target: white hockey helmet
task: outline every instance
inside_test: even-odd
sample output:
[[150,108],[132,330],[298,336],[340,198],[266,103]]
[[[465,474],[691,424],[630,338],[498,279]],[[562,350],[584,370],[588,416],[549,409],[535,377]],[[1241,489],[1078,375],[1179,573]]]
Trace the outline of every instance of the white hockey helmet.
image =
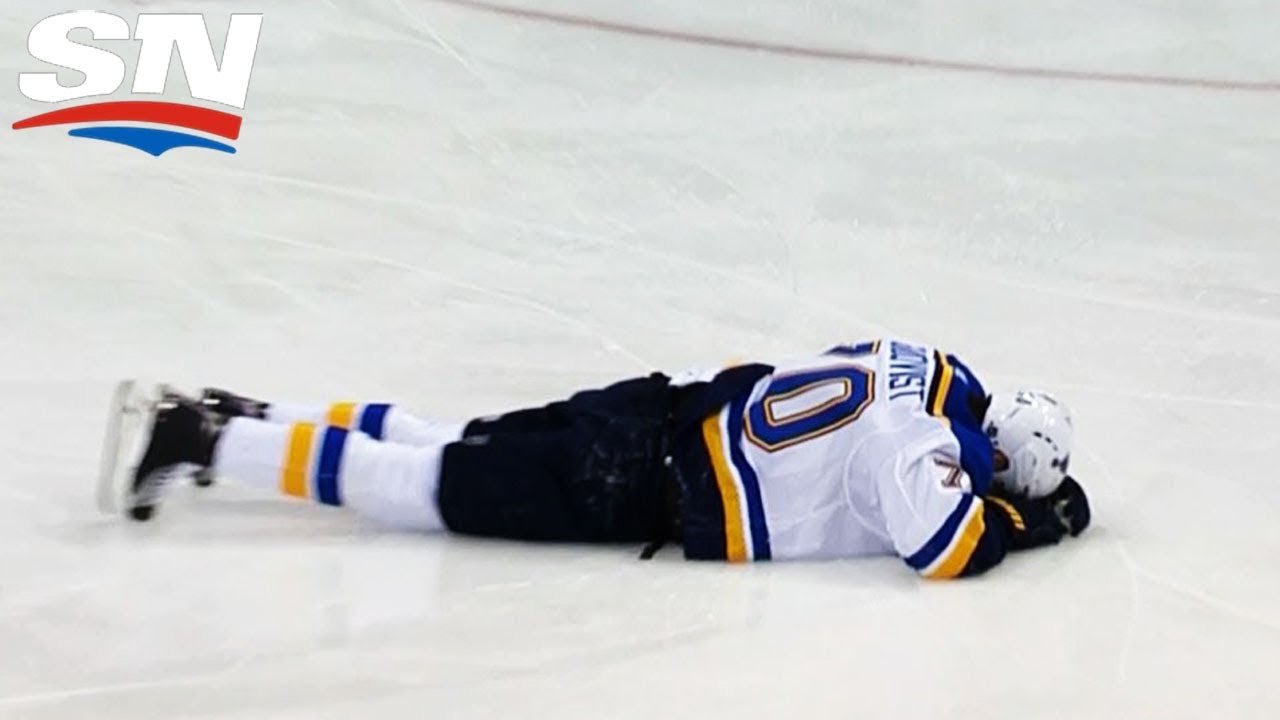
[[1070,411],[1065,405],[1046,393],[1034,390],[1020,390],[1014,393],[994,395],[984,423],[984,430],[994,447],[1008,458],[1008,468],[994,472],[995,486],[1015,496],[1041,497],[1052,493],[1067,475],[1074,434]]

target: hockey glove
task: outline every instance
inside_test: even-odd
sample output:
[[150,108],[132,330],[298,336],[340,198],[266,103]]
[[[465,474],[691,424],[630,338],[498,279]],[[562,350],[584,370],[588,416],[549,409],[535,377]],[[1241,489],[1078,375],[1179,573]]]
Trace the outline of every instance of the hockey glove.
[[1014,550],[1021,550],[1056,543],[1066,534],[1077,535],[1089,525],[1091,515],[1087,499],[1082,488],[1074,479],[1067,477],[1054,492],[1044,498],[1012,498],[994,494],[984,497],[990,509],[989,517],[993,517],[1001,525],[1010,548]]
[[1055,515],[1073,537],[1077,536],[1087,528],[1091,520],[1091,511],[1087,497],[1082,487],[1072,477],[1067,476],[1055,491],[1048,496]]

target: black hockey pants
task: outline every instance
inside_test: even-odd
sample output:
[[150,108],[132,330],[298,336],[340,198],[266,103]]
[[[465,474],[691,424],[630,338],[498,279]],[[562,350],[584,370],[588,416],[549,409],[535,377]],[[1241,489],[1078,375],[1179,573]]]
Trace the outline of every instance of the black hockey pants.
[[646,542],[673,540],[678,532],[677,503],[667,461],[676,392],[665,375],[658,374],[624,381],[599,390],[581,391],[567,400],[469,423],[462,440],[445,447],[438,504],[448,529],[460,533],[537,541]]

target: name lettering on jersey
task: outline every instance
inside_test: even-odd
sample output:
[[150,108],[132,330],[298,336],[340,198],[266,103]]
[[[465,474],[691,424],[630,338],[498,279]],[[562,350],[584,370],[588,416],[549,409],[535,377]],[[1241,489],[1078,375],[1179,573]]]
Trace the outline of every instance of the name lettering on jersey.
[[[133,31],[124,17],[100,11],[74,11],[51,16],[37,23],[29,34],[27,46],[32,57],[52,68],[61,68],[64,79],[84,78],[77,84],[63,84],[57,71],[19,73],[20,92],[34,102],[57,104],[111,96],[124,86],[130,58],[136,56],[134,77],[128,99],[77,104],[14,122],[13,130],[77,124],[68,134],[75,137],[100,140],[133,147],[157,157],[177,147],[196,147],[234,154],[237,149],[224,141],[238,140],[260,34],[262,14],[232,14],[219,61],[203,15],[146,13],[138,15]],[[196,101],[224,106],[234,113],[193,103],[162,102],[175,49],[191,96]],[[121,54],[90,43],[115,43]],[[136,53],[120,47],[129,41],[136,45]]]
[[914,398],[923,403],[927,390],[929,352],[924,348],[897,341],[890,341],[889,399]]

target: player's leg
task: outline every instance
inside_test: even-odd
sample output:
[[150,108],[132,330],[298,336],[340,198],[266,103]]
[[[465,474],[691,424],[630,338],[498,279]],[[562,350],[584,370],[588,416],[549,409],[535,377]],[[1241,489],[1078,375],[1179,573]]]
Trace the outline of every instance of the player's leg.
[[[224,418],[246,417],[281,424],[292,424],[302,422],[340,427],[350,430],[357,430],[374,439],[416,446],[431,446],[449,442],[461,438],[465,424],[458,421],[428,418],[408,412],[399,406],[385,403],[338,402],[325,405],[307,405],[267,402],[215,388],[204,388],[200,400],[202,407]],[[203,487],[211,486],[217,471],[212,468],[202,468],[194,474],[196,484]]]
[[609,417],[643,415],[661,412],[669,379],[659,372],[646,377],[624,380],[601,389],[594,389],[577,392],[567,400],[555,401],[540,407],[518,410],[476,419],[466,424],[464,434],[468,436],[550,432],[565,429],[586,416]]
[[604,542],[646,542],[668,539],[671,535],[662,453],[661,429],[657,425],[634,422],[622,422],[601,426],[578,424],[554,431],[472,436],[444,448],[438,503],[444,522],[451,531],[473,535],[542,541]]
[[217,474],[247,485],[322,504],[347,507],[389,526],[418,530],[437,530],[443,527],[435,502],[443,444],[420,447],[377,441],[357,431],[309,423],[282,424],[241,417],[224,422],[183,397],[167,394],[152,411],[138,446],[141,451],[131,478],[129,505],[132,517],[142,520],[150,518],[170,480],[194,468],[212,468]]
[[575,394],[572,398],[545,406],[471,422],[462,441],[448,445],[444,451],[439,499],[442,516],[450,530],[471,534],[535,540],[617,542],[666,540],[671,536],[672,499],[665,465],[670,397],[666,376],[654,375]]
[[211,458],[214,473],[243,484],[326,505],[346,507],[381,524],[400,529],[427,531],[444,529],[435,503],[444,443],[414,446],[375,440],[364,433],[340,427],[303,422],[284,424],[240,418],[231,420],[221,432]]
[[325,405],[315,405],[269,402],[253,399],[215,388],[205,388],[200,401],[204,407],[224,417],[247,417],[282,424],[305,422],[357,430],[374,439],[409,445],[433,445],[452,441],[461,438],[465,422],[427,417],[410,412],[398,405],[383,403],[336,402]]
[[588,394],[568,401],[568,425],[555,430],[470,436],[464,441],[422,448],[375,441],[359,432],[307,423],[287,425],[236,417],[223,427],[198,405],[170,394],[148,422],[150,436],[136,470],[130,506],[135,519],[149,518],[169,478],[191,467],[212,466],[221,474],[247,484],[332,505],[344,505],[381,522],[399,527],[433,531],[444,526],[465,533],[536,540],[647,541],[670,538],[672,516],[665,464],[667,439],[666,384],[660,377],[619,384],[618,391]]

